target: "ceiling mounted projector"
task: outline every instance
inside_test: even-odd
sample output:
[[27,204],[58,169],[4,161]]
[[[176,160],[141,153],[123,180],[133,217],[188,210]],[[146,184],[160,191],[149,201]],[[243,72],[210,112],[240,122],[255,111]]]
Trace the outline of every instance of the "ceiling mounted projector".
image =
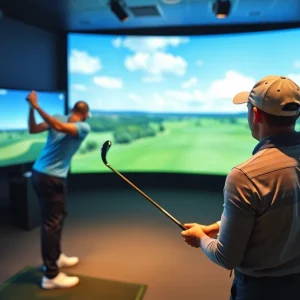
[[111,0],[109,4],[111,11],[116,15],[119,20],[123,22],[128,20],[129,16],[126,10],[126,5],[125,1],[119,0]]
[[213,11],[217,18],[226,18],[229,14],[231,10],[231,1],[229,0],[216,0],[213,4]]

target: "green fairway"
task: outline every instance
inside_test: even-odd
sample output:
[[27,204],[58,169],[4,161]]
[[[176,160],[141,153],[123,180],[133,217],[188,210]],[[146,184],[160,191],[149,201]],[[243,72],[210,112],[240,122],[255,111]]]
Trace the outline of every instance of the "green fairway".
[[[154,129],[155,135],[133,139],[128,143],[120,143],[115,141],[115,133],[113,129],[100,132],[92,131],[72,160],[71,169],[72,173],[112,172],[101,161],[100,151],[102,145],[107,139],[113,142],[107,158],[110,164],[121,172],[157,172],[213,174],[226,175],[232,167],[246,160],[252,155],[252,150],[258,142],[252,138],[246,118],[223,118],[201,117],[173,118],[169,117],[162,121],[154,119],[148,122],[150,127]],[[45,144],[47,133],[32,135],[25,131],[13,132],[0,132],[0,166],[33,162],[41,152]],[[106,124],[106,119],[96,118],[92,119],[96,125],[103,126],[99,120]],[[131,122],[137,119],[126,117]],[[123,123],[115,126],[126,127]],[[300,130],[299,122],[295,129]],[[159,129],[163,126],[163,130]]]
[[25,132],[14,132],[4,133],[6,132],[0,134],[0,166],[4,166],[20,164],[34,161],[43,149],[45,143],[46,135],[45,133],[41,134],[31,135]]
[[206,119],[202,118],[200,122],[194,119],[190,119],[179,121],[172,121],[164,122],[165,131],[159,133],[155,136],[138,139],[128,144],[114,144],[113,133],[91,133],[88,137],[86,142],[92,141],[98,144],[94,150],[83,154],[78,153],[74,156],[71,168],[71,172],[75,173],[92,172],[104,172],[111,171],[101,162],[100,151],[101,145],[109,138],[113,143],[108,155],[108,160],[110,164],[120,171],[157,172],[193,173],[216,174],[226,174],[233,166],[242,162],[250,157],[256,142],[252,137],[245,119],[239,119],[233,124],[229,122],[211,119]]

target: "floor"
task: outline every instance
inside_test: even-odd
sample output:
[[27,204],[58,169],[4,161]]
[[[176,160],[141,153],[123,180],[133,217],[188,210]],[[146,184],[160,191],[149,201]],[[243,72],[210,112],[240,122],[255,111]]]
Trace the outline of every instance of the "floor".
[[[229,271],[218,267],[205,257],[201,250],[186,245],[180,235],[181,229],[163,214],[147,200],[131,188],[93,190],[70,193],[68,200],[68,213],[63,236],[63,249],[66,254],[79,256],[80,262],[71,272],[90,276],[139,283],[149,285],[143,300],[182,300],[190,299],[221,300],[229,299],[229,293],[232,280],[229,276]],[[196,222],[206,224],[219,220],[222,209],[223,200],[221,193],[206,193],[194,190],[167,190],[151,188],[143,191],[182,223]],[[40,265],[39,228],[29,231],[25,231],[12,226],[5,222],[5,215],[1,218],[0,241],[1,245],[0,254],[0,262],[1,266],[0,279],[0,284],[27,265]]]

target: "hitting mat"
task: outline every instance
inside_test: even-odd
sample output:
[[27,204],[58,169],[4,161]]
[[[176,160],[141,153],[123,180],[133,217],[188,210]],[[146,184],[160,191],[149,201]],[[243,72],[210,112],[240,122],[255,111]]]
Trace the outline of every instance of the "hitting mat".
[[80,281],[78,285],[69,289],[64,289],[44,290],[40,287],[40,283],[42,276],[42,274],[38,268],[34,267],[25,267],[24,269],[9,279],[2,285],[0,287],[0,300],[31,300],[44,299],[67,300],[117,300],[142,300],[147,287],[146,285],[138,284],[102,279],[95,278],[73,274],[67,273],[70,275],[75,275],[79,277]]

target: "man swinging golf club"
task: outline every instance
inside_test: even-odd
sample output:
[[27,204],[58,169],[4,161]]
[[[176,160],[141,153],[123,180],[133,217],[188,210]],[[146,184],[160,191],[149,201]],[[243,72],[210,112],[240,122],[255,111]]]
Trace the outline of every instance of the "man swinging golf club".
[[[80,101],[75,104],[70,115],[53,117],[49,115],[39,106],[37,92],[31,92],[26,99],[30,103],[29,118],[29,131],[32,135],[48,130],[48,136],[47,141],[42,152],[33,165],[32,176],[32,183],[40,202],[42,219],[41,234],[41,244],[42,256],[44,264],[44,274],[41,285],[43,289],[68,288],[76,285],[79,281],[78,277],[68,276],[58,270],[62,267],[69,267],[78,263],[78,257],[68,257],[61,251],[61,235],[65,218],[67,213],[66,206],[67,183],[66,181],[71,159],[87,136],[90,131],[90,125],[84,121],[89,117],[89,107],[85,102]],[[34,111],[38,112],[45,121],[36,125]]]

